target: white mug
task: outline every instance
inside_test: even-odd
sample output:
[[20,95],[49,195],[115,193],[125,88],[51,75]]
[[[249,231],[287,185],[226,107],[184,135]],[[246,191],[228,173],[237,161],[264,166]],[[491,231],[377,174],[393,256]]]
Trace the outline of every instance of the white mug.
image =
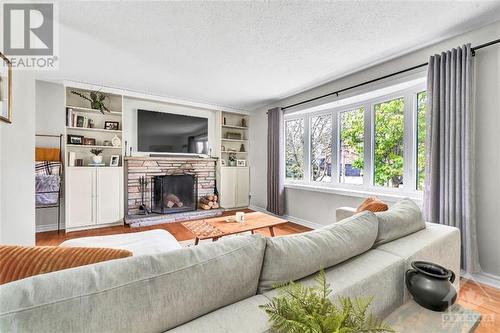
[[236,221],[241,223],[244,222],[245,218],[245,213],[243,212],[236,212],[236,216],[235,214]]

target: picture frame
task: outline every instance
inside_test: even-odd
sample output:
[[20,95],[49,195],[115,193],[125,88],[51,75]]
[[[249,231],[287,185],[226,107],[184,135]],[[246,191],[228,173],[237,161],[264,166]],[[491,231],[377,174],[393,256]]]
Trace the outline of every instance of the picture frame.
[[236,163],[237,167],[245,167],[246,165],[246,160],[238,159],[237,158]]
[[113,121],[105,121],[104,125],[104,129],[109,130],[119,130],[119,122]]
[[120,156],[118,155],[111,155],[110,160],[110,165],[111,167],[115,167],[119,166]]
[[222,159],[220,161],[221,166],[226,166],[227,165],[226,160]]
[[84,137],[83,141],[83,145],[96,145],[96,139],[94,138],[88,138]]
[[12,123],[12,65],[11,61],[0,52],[0,58],[1,62],[0,69],[0,120],[7,123]]
[[84,136],[78,135],[68,134],[67,137],[67,143],[70,144],[79,145],[83,145],[84,140]]

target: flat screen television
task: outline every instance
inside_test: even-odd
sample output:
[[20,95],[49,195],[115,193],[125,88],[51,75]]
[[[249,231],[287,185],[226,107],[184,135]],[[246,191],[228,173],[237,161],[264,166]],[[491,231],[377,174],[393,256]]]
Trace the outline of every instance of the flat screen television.
[[138,151],[142,152],[161,153],[208,154],[208,119],[206,118],[160,112],[138,109],[138,132]]

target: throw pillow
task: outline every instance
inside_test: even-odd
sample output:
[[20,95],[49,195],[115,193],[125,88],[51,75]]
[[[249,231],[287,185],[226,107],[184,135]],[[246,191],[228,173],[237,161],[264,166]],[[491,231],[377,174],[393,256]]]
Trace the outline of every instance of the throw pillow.
[[132,252],[126,250],[106,248],[57,247],[55,246],[35,246],[33,247],[0,245],[0,284],[6,283],[36,275],[100,262],[132,256]]
[[378,212],[387,211],[388,209],[388,205],[379,199],[375,197],[367,197],[369,198],[365,199],[357,209],[356,212],[369,211],[374,212]]
[[383,244],[411,234],[425,228],[425,222],[420,208],[409,198],[406,198],[394,204],[388,211],[374,213],[378,219],[379,226],[377,238],[375,242],[375,246]]

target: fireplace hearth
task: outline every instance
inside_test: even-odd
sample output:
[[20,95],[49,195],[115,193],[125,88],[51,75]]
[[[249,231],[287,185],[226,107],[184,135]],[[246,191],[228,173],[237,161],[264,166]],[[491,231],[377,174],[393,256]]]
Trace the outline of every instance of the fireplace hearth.
[[181,175],[165,175],[152,177],[151,182],[151,211],[160,214],[167,214],[192,211],[196,211],[197,207],[198,196],[197,189],[197,178],[195,175],[187,174]]

